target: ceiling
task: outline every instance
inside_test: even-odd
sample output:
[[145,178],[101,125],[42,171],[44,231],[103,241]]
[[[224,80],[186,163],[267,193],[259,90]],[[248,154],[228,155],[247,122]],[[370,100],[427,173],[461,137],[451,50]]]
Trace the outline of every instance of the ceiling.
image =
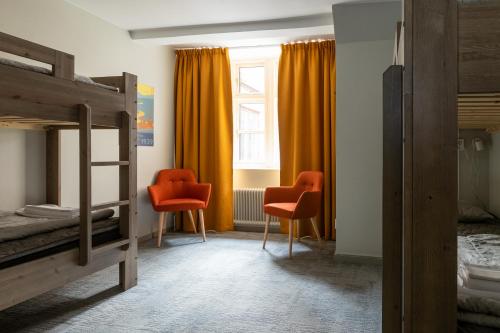
[[126,30],[131,30],[159,28],[198,25],[258,21],[310,15],[325,13],[331,13],[333,3],[346,2],[341,0],[65,0],[100,18]]
[[179,47],[216,46],[238,47],[243,46],[274,45],[291,41],[334,37],[332,5],[339,3],[359,3],[401,0],[64,0],[122,29],[129,31],[133,40],[149,43]]

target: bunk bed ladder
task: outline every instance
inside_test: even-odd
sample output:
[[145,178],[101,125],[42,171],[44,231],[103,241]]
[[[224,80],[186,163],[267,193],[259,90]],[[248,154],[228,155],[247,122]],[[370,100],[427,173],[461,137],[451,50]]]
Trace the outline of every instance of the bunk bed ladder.
[[[129,170],[136,166],[130,164],[134,159],[133,138],[133,129],[132,118],[126,111],[122,112],[122,125],[119,129],[119,152],[120,161],[91,162],[91,127],[92,129],[91,109],[90,105],[82,104],[79,108],[80,162],[80,250],[79,265],[84,266],[89,264],[94,256],[115,248],[120,248],[123,250],[127,250],[131,242],[130,238],[133,218],[135,213],[135,209],[131,203],[133,200],[132,194],[133,192],[134,180],[130,178],[134,171]],[[119,201],[115,201],[103,203],[92,206],[91,191],[91,167],[105,166],[119,166]],[[92,245],[92,212],[113,207],[119,207],[120,219],[120,229],[121,239],[106,243],[94,248]]]

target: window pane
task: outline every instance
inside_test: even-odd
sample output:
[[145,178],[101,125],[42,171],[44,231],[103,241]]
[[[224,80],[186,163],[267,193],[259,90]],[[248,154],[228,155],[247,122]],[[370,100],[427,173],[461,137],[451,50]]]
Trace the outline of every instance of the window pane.
[[244,103],[239,105],[239,130],[263,130],[265,122],[265,108],[264,103]]
[[240,161],[248,161],[257,162],[262,161],[265,157],[264,133],[243,133],[239,135],[239,157]]
[[257,66],[253,67],[239,67],[239,92],[243,94],[263,94],[265,90],[265,71],[263,66]]

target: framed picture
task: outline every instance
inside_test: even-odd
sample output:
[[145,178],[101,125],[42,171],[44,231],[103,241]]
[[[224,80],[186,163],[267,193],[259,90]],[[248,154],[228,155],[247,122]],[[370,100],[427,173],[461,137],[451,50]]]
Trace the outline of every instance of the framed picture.
[[139,83],[138,86],[137,111],[137,132],[138,146],[154,146],[154,88],[145,84]]

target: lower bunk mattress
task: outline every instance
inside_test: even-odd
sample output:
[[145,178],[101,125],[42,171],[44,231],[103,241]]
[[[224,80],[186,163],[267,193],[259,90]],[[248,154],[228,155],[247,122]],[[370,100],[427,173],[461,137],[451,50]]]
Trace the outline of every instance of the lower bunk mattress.
[[[458,254],[457,258],[458,270],[458,295],[457,299],[458,309],[459,332],[488,332],[492,330],[500,331],[500,234],[466,234],[466,236],[458,236]],[[489,225],[474,225],[474,230],[500,230],[497,226]]]
[[[79,222],[79,218],[67,219],[57,219],[35,218],[20,216],[12,212],[0,211],[0,269],[8,267],[56,253],[78,247],[80,229]],[[108,209],[92,213],[92,234],[93,246],[99,245],[120,238],[118,218],[113,217],[115,211]]]

